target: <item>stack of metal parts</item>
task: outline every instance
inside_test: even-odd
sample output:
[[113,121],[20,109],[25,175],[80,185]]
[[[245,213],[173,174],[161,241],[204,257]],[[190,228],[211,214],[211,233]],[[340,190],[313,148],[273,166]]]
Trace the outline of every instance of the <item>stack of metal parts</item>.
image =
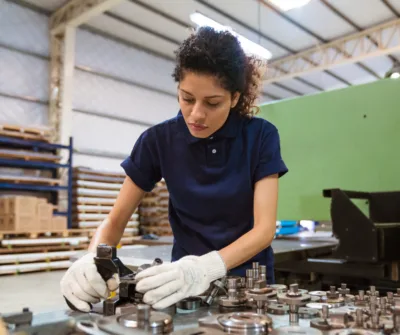
[[[246,273],[245,278],[231,276],[215,281],[205,297],[191,297],[183,300],[166,311],[154,311],[150,306],[143,304],[141,297],[135,290],[135,273],[125,268],[115,254],[115,249],[105,246],[100,246],[95,262],[101,269],[101,276],[108,278],[114,271],[113,266],[119,269],[121,280],[119,297],[105,301],[103,305],[103,314],[80,314],[62,324],[48,328],[41,326],[30,327],[26,324],[32,321],[32,314],[27,310],[19,315],[4,315],[3,320],[7,323],[20,323],[19,331],[11,334],[36,334],[41,335],[54,334],[54,329],[58,329],[57,334],[77,334],[107,335],[140,334],[202,335],[213,334],[306,334],[353,335],[400,334],[400,289],[395,292],[389,292],[383,297],[373,285],[366,292],[361,290],[353,296],[346,284],[341,284],[340,289],[332,285],[328,291],[307,291],[299,288],[297,284],[291,284],[288,288],[284,285],[266,285],[266,268],[256,263]],[[142,266],[139,270],[160,264],[158,259],[151,264]]]
[[168,236],[172,235],[172,231],[170,225],[168,217],[168,211],[169,193],[166,186],[165,181],[160,181],[153,190],[152,192],[146,193],[139,207],[140,221],[140,228],[141,234],[155,234],[159,236]]

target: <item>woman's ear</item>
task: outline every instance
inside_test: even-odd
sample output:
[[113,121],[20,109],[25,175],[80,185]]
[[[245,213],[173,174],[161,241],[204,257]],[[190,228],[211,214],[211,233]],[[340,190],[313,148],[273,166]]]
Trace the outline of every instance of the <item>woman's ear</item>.
[[235,108],[237,104],[241,94],[239,92],[235,92],[234,94],[233,92],[231,104],[231,108]]

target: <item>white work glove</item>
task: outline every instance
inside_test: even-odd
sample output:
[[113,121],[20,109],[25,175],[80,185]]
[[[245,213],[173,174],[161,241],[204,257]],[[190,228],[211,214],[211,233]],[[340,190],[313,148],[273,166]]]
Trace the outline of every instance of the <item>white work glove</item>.
[[105,299],[109,297],[111,291],[115,291],[119,285],[119,278],[114,277],[105,282],[100,275],[94,262],[95,253],[90,252],[74,262],[64,275],[60,283],[62,293],[65,298],[80,311],[89,313],[91,308],[89,303],[99,303],[101,298]]
[[138,273],[135,278],[138,282],[136,286],[136,290],[144,294],[143,301],[147,304],[151,305],[155,309],[163,309],[168,307],[187,297],[196,296],[205,292],[209,287],[211,282],[225,276],[227,271],[223,260],[217,251],[214,251],[199,257],[197,256],[187,256],[174,263],[154,266]]

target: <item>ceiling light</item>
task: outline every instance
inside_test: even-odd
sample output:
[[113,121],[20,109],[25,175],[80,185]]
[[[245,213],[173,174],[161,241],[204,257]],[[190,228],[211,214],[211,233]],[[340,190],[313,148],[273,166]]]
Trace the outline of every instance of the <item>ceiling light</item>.
[[267,0],[271,3],[277,7],[284,11],[288,11],[292,9],[304,6],[308,4],[311,0]]
[[223,25],[207,17],[200,13],[197,12],[190,15],[190,20],[199,26],[208,26],[213,28],[218,31],[228,31],[232,33],[239,41],[244,51],[249,54],[252,54],[265,59],[269,60],[272,56],[271,52],[260,45],[251,41],[243,36],[233,31],[232,28]]
[[400,78],[400,65],[395,65],[394,67],[385,74],[385,78],[398,79]]

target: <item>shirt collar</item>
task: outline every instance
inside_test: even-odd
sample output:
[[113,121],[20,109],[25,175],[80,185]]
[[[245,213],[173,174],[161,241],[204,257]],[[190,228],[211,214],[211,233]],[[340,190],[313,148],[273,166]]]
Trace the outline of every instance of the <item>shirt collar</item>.
[[[224,125],[218,130],[213,134],[209,137],[222,138],[233,138],[237,135],[239,127],[241,123],[241,116],[235,112],[231,112],[228,117]],[[192,136],[188,128],[184,119],[181,111],[180,110],[177,116],[179,131],[182,132],[189,143],[196,143],[205,139],[201,138],[197,138]]]

